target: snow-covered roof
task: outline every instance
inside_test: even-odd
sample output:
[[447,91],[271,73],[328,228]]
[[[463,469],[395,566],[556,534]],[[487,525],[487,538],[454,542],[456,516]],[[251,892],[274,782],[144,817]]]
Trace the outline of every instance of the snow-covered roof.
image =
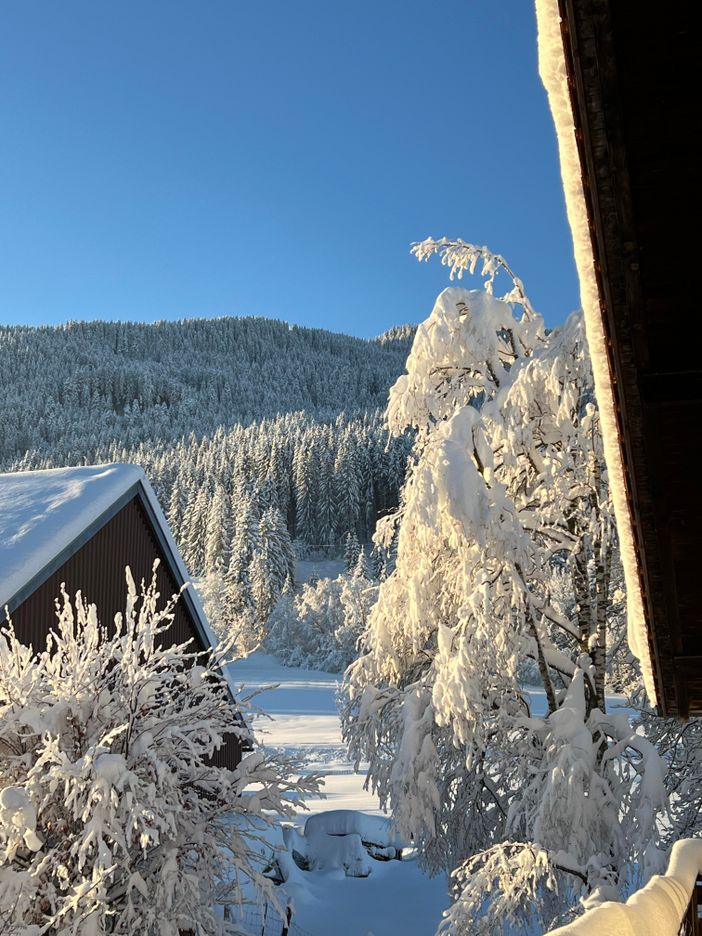
[[583,186],[583,177],[575,130],[575,123],[569,90],[558,0],[536,0],[538,39],[539,71],[547,93],[556,131],[567,213],[573,238],[575,259],[579,278],[581,303],[583,309],[602,428],[608,475],[617,524],[627,595],[628,641],[630,649],[640,661],[646,691],[652,705],[657,704],[656,692],[631,515],[627,491],[604,328],[602,319],[587,207]]
[[[128,464],[109,464],[0,474],[0,608],[17,604],[18,596],[27,596],[47,577],[56,565],[64,562],[134,496],[140,497],[152,521],[167,562],[179,586],[189,582],[190,578],[154,492],[140,466]],[[195,589],[190,585],[183,596],[205,645],[216,646],[217,640],[211,630]]]
[[30,583],[123,496],[145,478],[143,471],[136,466],[121,464],[0,474],[0,608],[12,601],[16,594]]

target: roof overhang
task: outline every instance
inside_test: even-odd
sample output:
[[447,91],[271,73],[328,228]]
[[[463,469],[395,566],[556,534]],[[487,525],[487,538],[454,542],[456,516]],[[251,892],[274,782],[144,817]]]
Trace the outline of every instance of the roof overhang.
[[675,0],[665,8],[611,0],[537,0],[540,70],[548,92],[556,126],[569,221],[571,226],[606,446],[607,461],[627,580],[630,646],[641,662],[648,693],[662,715],[702,714],[702,616],[697,579],[702,525],[702,376],[699,357],[700,321],[686,276],[688,259],[679,226],[680,211],[693,198],[692,150],[689,141],[693,57],[689,4]]

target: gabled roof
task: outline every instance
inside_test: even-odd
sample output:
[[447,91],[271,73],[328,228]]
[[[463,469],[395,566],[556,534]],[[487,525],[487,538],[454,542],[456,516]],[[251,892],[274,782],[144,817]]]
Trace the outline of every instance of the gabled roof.
[[142,470],[132,465],[105,465],[107,466],[69,468],[0,474],[0,607],[14,607],[49,574],[48,568],[62,565],[96,529],[110,518],[104,514],[114,514],[116,505],[137,486],[146,481]]
[[[164,558],[179,587],[190,582],[190,578],[154,492],[141,467],[129,464],[109,464],[0,474],[0,608],[9,607],[10,611],[17,607],[72,556],[129,502],[138,496],[151,523]],[[188,608],[204,647],[214,647],[217,643],[195,589],[190,585],[180,598]]]

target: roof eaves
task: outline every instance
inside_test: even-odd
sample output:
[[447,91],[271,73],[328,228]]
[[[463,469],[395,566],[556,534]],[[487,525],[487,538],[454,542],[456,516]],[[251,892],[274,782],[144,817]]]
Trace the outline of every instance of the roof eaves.
[[92,521],[69,543],[62,549],[44,566],[27,580],[25,584],[13,594],[0,603],[0,608],[8,608],[10,613],[22,604],[45,581],[74,555],[131,500],[136,496],[141,486],[141,481],[137,480],[110,504],[108,508]]
[[[155,532],[162,551],[179,587],[185,586],[180,598],[185,604],[192,618],[204,646],[215,648],[218,642],[217,638],[211,629],[205,612],[171,532],[166,519],[150,484],[145,476],[136,485],[140,500]],[[236,697],[235,686],[228,669],[224,664],[222,671],[233,701]]]

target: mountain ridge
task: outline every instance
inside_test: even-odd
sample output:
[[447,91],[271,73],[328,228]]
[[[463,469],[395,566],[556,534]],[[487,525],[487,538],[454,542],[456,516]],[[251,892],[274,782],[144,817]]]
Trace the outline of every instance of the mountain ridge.
[[208,318],[146,323],[120,322],[72,322],[51,326],[0,326],[0,366],[4,376],[0,410],[3,439],[0,449],[0,465],[7,467],[28,453],[86,458],[94,451],[112,443],[132,445],[151,440],[174,440],[192,433],[211,433],[221,426],[245,425],[297,411],[329,421],[337,414],[384,409],[389,387],[404,369],[414,327],[401,325],[371,340],[257,316]]

